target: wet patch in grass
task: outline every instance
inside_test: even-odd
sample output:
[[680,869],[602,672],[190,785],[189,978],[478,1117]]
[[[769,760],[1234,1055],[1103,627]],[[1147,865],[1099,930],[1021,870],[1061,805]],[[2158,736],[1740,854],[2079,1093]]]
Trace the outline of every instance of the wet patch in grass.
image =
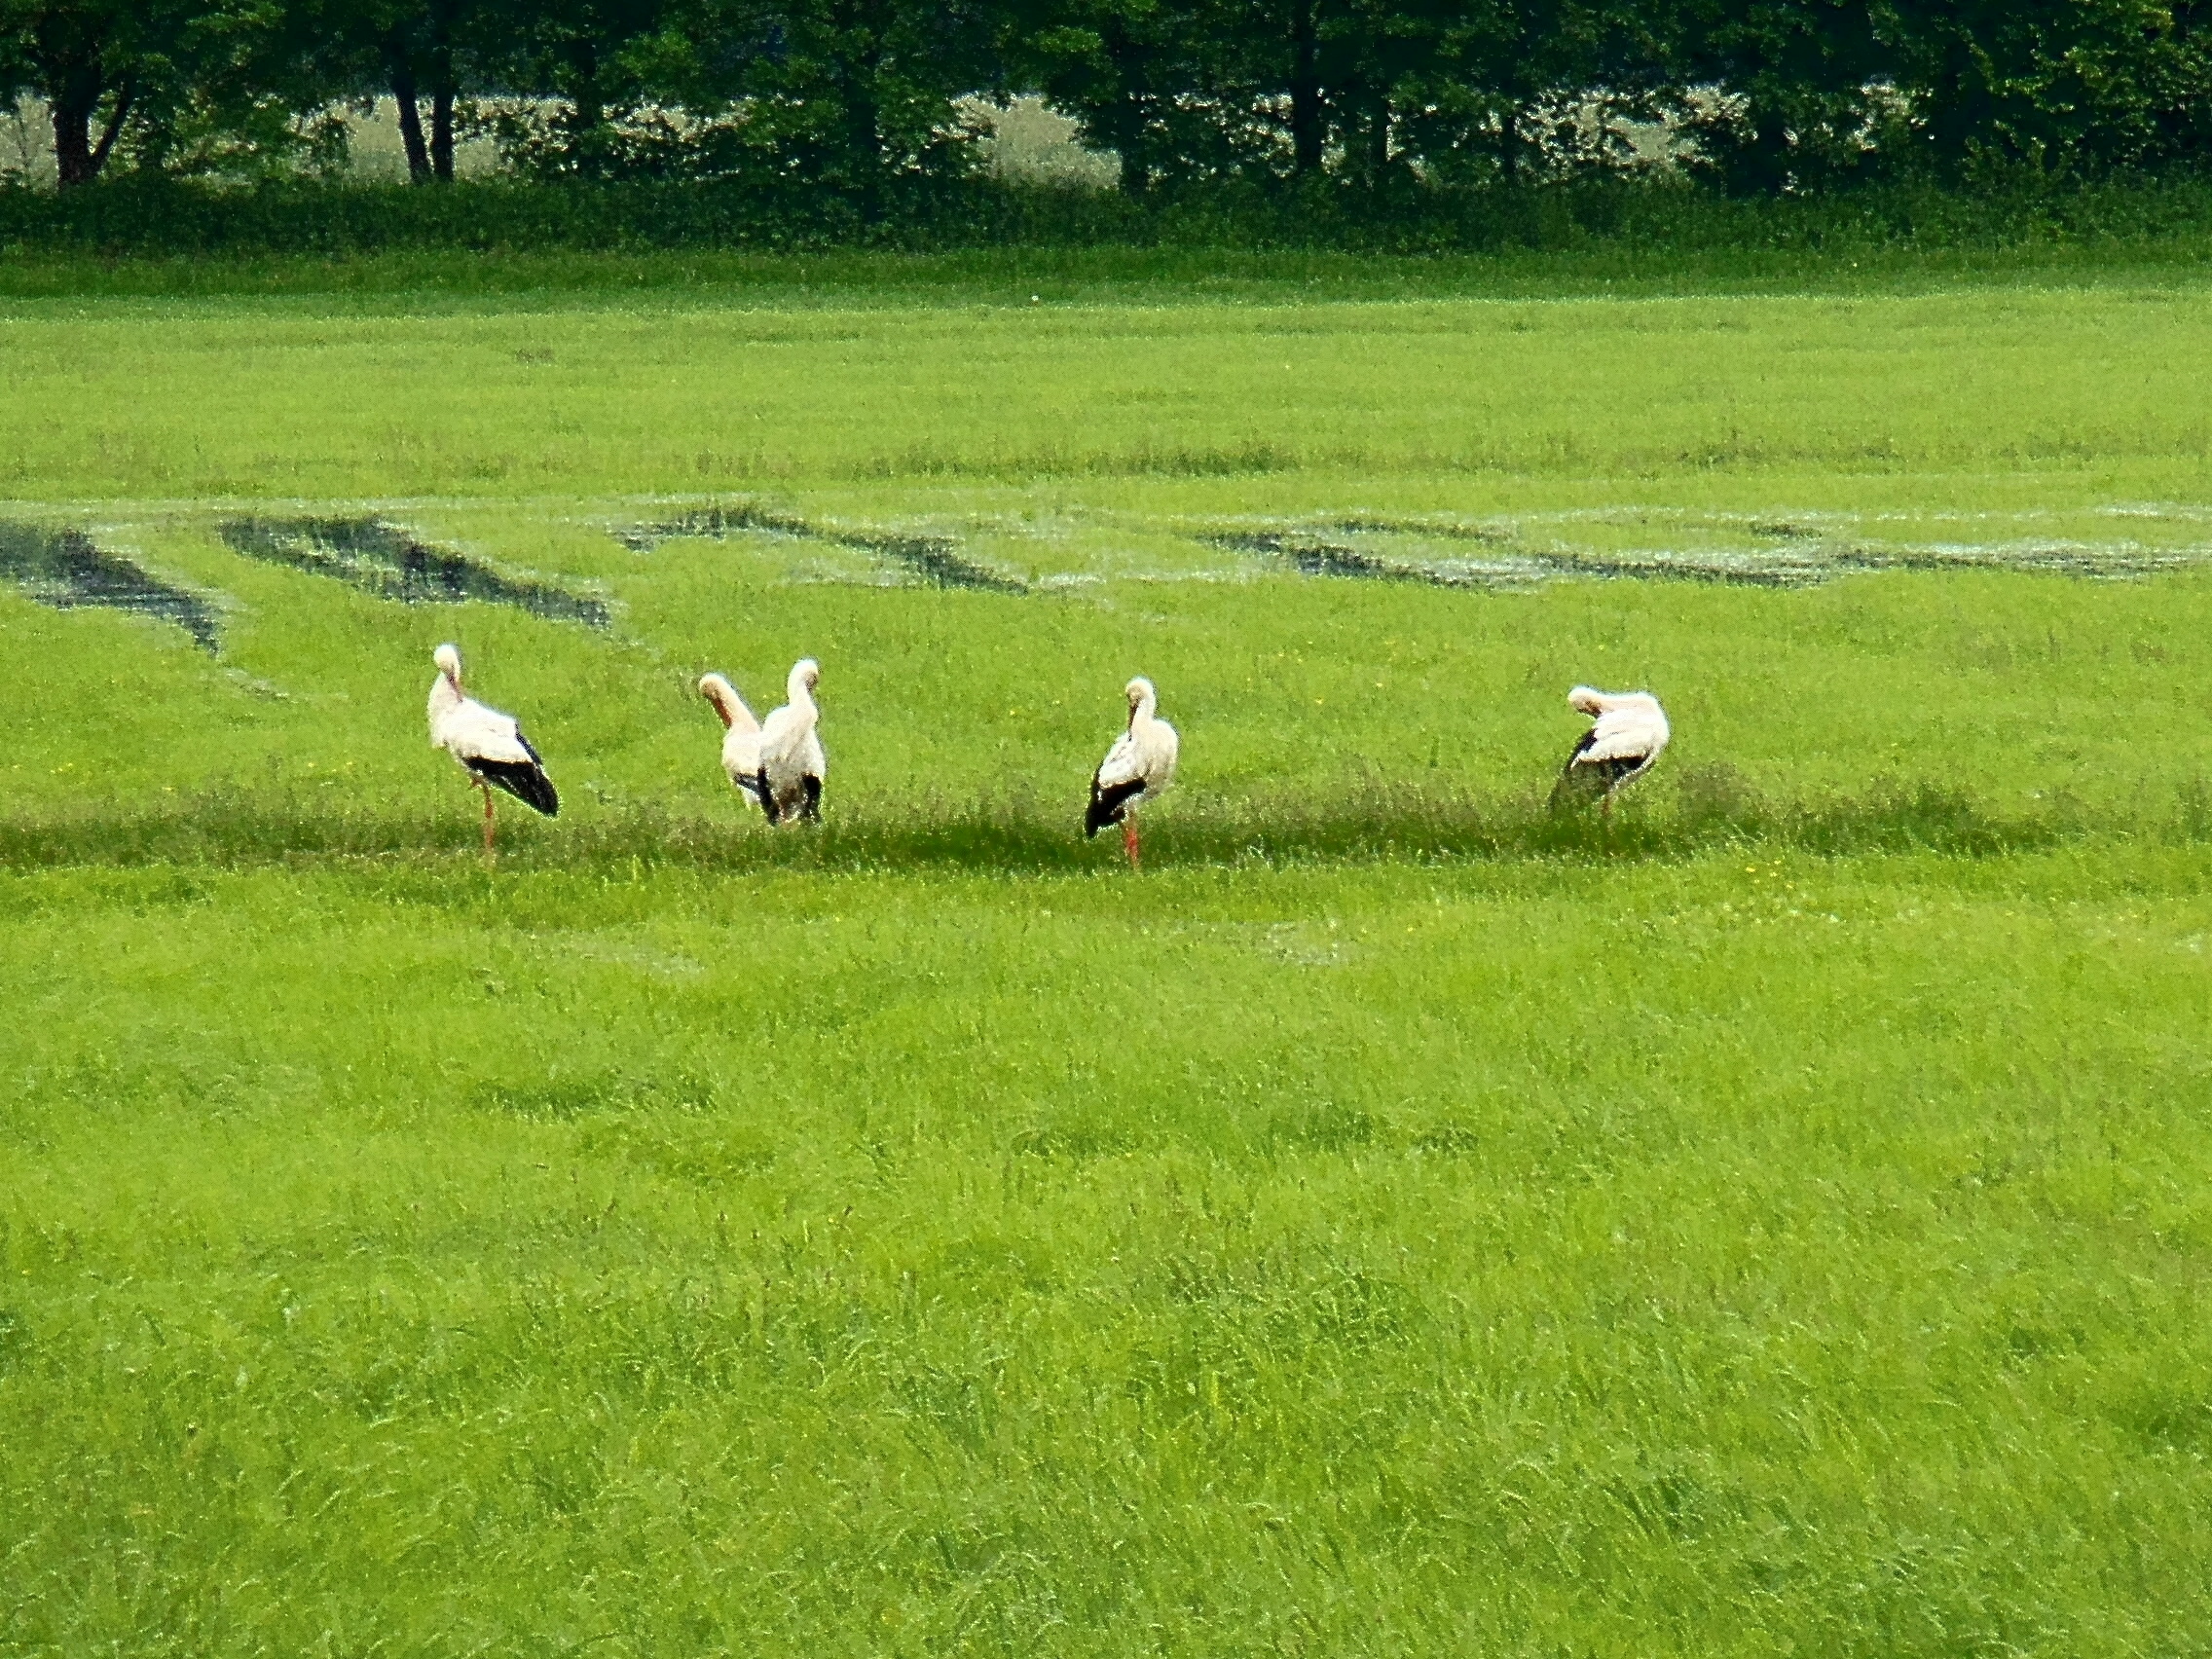
[[218,610],[201,597],[159,580],[129,560],[99,547],[83,532],[0,522],[0,575],[18,583],[32,600],[59,610],[91,607],[125,610],[170,622],[184,629],[201,647],[212,653],[219,649]]
[[2206,563],[2212,549],[2150,549],[2127,543],[2113,545],[2060,541],[1985,545],[1934,544],[1881,548],[1851,546],[1828,549],[1822,555],[1828,572],[1902,570],[1932,571],[1970,570],[2024,571],[2060,574],[2094,580],[2134,579],[2180,571]]
[[[1327,519],[1138,522],[1130,527],[1252,558],[1304,575],[1503,593],[1522,592],[1556,581],[1644,581],[1772,589],[1809,588],[1862,572],[2009,571],[2104,580],[2138,579],[2212,563],[2212,544],[2161,546],[2135,541],[2015,535],[2002,540],[1890,539],[1850,514],[1684,514],[1670,508],[1615,508],[1472,523],[1348,514]],[[783,512],[740,502],[712,505],[613,533],[631,550],[645,554],[671,537],[751,535],[815,542],[863,552],[897,567],[923,585],[1006,593],[1036,592],[1036,586],[965,556],[956,536],[820,524]],[[1662,528],[1673,545],[1620,546],[1617,535]],[[1046,589],[1097,577],[1065,573],[1044,578]],[[1593,537],[1577,525],[1607,527]],[[1181,579],[1212,579],[1205,572],[1189,571]],[[1179,580],[1171,571],[1148,579]]]
[[1353,547],[1296,533],[1262,533],[1235,532],[1204,535],[1198,539],[1225,550],[1285,562],[1304,575],[1410,582],[1440,586],[1491,586],[1480,575],[1454,568],[1424,566],[1381,558]]
[[905,566],[930,586],[1021,595],[1029,590],[1025,582],[987,569],[962,557],[948,538],[884,535],[854,535],[838,538],[847,546],[866,549]]
[[702,508],[667,521],[617,532],[617,538],[634,552],[648,553],[665,540],[680,537],[722,538],[737,534],[761,534],[825,542],[872,554],[903,567],[924,584],[941,588],[1014,594],[1030,592],[1025,582],[964,558],[949,537],[830,529],[794,517],[741,504]]
[[[1518,545],[1511,529],[1353,519],[1321,529],[1230,530],[1199,533],[1195,538],[1212,546],[1288,564],[1306,575],[1407,582],[1495,591],[1521,591],[1553,580],[1638,580],[1774,588],[1816,587],[1847,573],[1885,571],[2014,571],[2097,579],[2140,578],[2203,564],[2212,548],[2153,549],[2136,544],[2046,540],[1982,543],[1868,544],[1825,538],[1820,529],[1791,521],[1756,521],[1743,529],[1773,545],[1749,549],[1548,550]],[[1471,541],[1496,549],[1474,558],[1421,556],[1420,543]],[[1359,542],[1332,539],[1332,535],[1361,537]]]
[[224,522],[219,532],[227,545],[245,556],[311,571],[402,604],[451,604],[479,601],[512,607],[549,620],[579,622],[598,630],[609,626],[609,611],[605,602],[539,581],[507,577],[459,552],[424,543],[403,530],[376,518],[318,518],[276,520],[246,518]]
[[[1198,538],[1226,550],[1285,562],[1306,575],[1392,581],[1503,592],[1524,591],[1545,582],[1564,579],[1670,581],[1776,588],[1817,586],[1844,569],[1909,568],[1869,559],[1854,566],[1794,551],[1740,555],[1717,552],[1609,555],[1598,552],[1552,553],[1514,547],[1478,558],[1420,559],[1330,540],[1309,531],[1211,533]],[[1502,532],[1353,521],[1335,527],[1341,532],[1419,542],[1461,539],[1493,544],[1511,541]]]

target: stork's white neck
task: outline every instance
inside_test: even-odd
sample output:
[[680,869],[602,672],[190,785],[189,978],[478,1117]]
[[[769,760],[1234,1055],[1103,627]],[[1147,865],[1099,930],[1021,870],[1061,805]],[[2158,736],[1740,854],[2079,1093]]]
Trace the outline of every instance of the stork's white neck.
[[430,729],[430,741],[434,747],[440,742],[440,723],[461,707],[464,700],[457,678],[440,671],[429,691],[427,712]]

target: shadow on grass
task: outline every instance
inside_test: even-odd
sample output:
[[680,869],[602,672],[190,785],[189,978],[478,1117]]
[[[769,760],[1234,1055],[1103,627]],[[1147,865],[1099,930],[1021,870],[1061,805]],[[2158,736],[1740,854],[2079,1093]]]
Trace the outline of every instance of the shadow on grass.
[[[1630,804],[1608,824],[1590,812],[1550,814],[1539,800],[1382,787],[1360,793],[1356,806],[1316,805],[1308,794],[1205,801],[1185,796],[1145,824],[1146,868],[1466,861],[1660,862],[1752,846],[1832,855],[1931,851],[1975,858],[2038,851],[2103,835],[2181,842],[2212,839],[2202,793],[2184,790],[2178,812],[2158,818],[2097,817],[2062,800],[2033,814],[2001,814],[1963,794],[1932,784],[1900,783],[1847,796],[1782,802],[1757,795],[1716,769],[1715,777],[1685,777],[1671,798]],[[833,811],[819,828],[776,830],[742,813],[683,816],[638,804],[543,824],[510,815],[500,826],[502,866],[527,869],[676,866],[734,872],[764,869],[880,870],[922,868],[1009,873],[1077,872],[1116,866],[1120,846],[1082,838],[1076,813],[1014,800],[938,801],[900,814]],[[326,857],[434,861],[474,856],[478,824],[468,813],[327,806],[295,796],[215,792],[152,808],[111,803],[0,820],[0,864],[18,867],[159,864],[250,866]]]

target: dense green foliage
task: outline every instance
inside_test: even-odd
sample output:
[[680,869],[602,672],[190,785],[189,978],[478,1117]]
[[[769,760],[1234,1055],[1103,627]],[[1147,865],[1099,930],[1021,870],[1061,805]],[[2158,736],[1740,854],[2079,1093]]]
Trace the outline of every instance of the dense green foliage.
[[1866,181],[1965,180],[2199,167],[2212,135],[2212,71],[2199,9],[2146,0],[2055,0],[2000,8],[1902,0],[1559,0],[1520,5],[1465,0],[0,0],[0,99],[42,98],[65,188],[116,171],[266,177],[343,164],[347,101],[393,97],[412,177],[451,182],[459,135],[491,133],[515,170],[539,180],[718,179],[771,205],[795,196],[871,226],[937,210],[978,166],[977,97],[1036,91],[1075,117],[1084,138],[1118,155],[1123,194],[1139,201],[1246,186],[1356,196],[1369,215],[1413,211],[1426,192],[1526,184],[1664,165],[1736,195],[1814,194]]
[[[1143,201],[1063,187],[977,176],[942,183],[875,217],[788,180],[761,185],[727,179],[562,183],[551,187],[498,179],[462,181],[441,191],[293,179],[240,189],[197,180],[140,177],[60,194],[0,187],[0,293],[18,289],[24,260],[56,254],[353,256],[389,250],[556,251],[1068,248],[1308,249],[1405,253],[1590,251],[1676,283],[1698,276],[1703,255],[1787,254],[1791,284],[1832,281],[1858,258],[2004,254],[2010,270],[2049,249],[2086,249],[2099,269],[2125,262],[2202,263],[2212,242],[2212,187],[2195,177],[1960,190],[1906,182],[1823,196],[1730,199],[1671,179],[1588,178],[1509,189],[1435,190],[1389,202],[1347,191],[1309,199],[1242,187]],[[459,265],[444,285],[470,286],[484,279]],[[1741,279],[1757,269],[1733,259],[1723,267]]]

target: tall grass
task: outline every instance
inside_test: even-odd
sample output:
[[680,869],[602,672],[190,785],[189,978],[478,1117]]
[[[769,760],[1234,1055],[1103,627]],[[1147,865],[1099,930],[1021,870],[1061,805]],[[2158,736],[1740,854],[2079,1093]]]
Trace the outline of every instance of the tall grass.
[[[1666,810],[1642,810],[1633,801],[1609,819],[1582,810],[1548,811],[1538,797],[1492,798],[1382,782],[1342,799],[1317,801],[1309,793],[1183,802],[1145,829],[1144,861],[1155,867],[1267,867],[1320,863],[1559,860],[1605,864],[1682,860],[1734,849],[1844,857],[1922,851],[1989,858],[2109,839],[2182,846],[2212,837],[2198,787],[2185,787],[2166,813],[2103,815],[2066,798],[2033,812],[2003,812],[1936,782],[1895,783],[1863,795],[1787,801],[1765,799],[1724,773],[1695,775]],[[499,866],[524,870],[683,867],[714,871],[937,869],[1010,874],[1113,869],[1122,858],[1119,835],[1085,843],[1074,812],[1047,810],[1029,796],[958,804],[939,798],[839,811],[818,829],[766,834],[737,812],[703,818],[631,802],[573,826],[545,826],[514,807],[504,814]],[[332,857],[438,864],[479,852],[478,830],[464,813],[335,805],[313,796],[212,791],[142,802],[16,814],[0,820],[0,863],[21,868],[95,865],[197,865],[234,868]]]
[[1772,848],[1671,862],[1154,869],[1144,879],[586,866],[70,868],[0,874],[0,979],[18,1015],[0,1029],[0,1616],[18,1652],[382,1646],[419,1651],[1194,1653],[1902,1653],[2192,1651],[2212,1638],[2202,1564],[2211,1365],[2203,1319],[2202,849],[2096,845],[2025,856],[1810,859]]

